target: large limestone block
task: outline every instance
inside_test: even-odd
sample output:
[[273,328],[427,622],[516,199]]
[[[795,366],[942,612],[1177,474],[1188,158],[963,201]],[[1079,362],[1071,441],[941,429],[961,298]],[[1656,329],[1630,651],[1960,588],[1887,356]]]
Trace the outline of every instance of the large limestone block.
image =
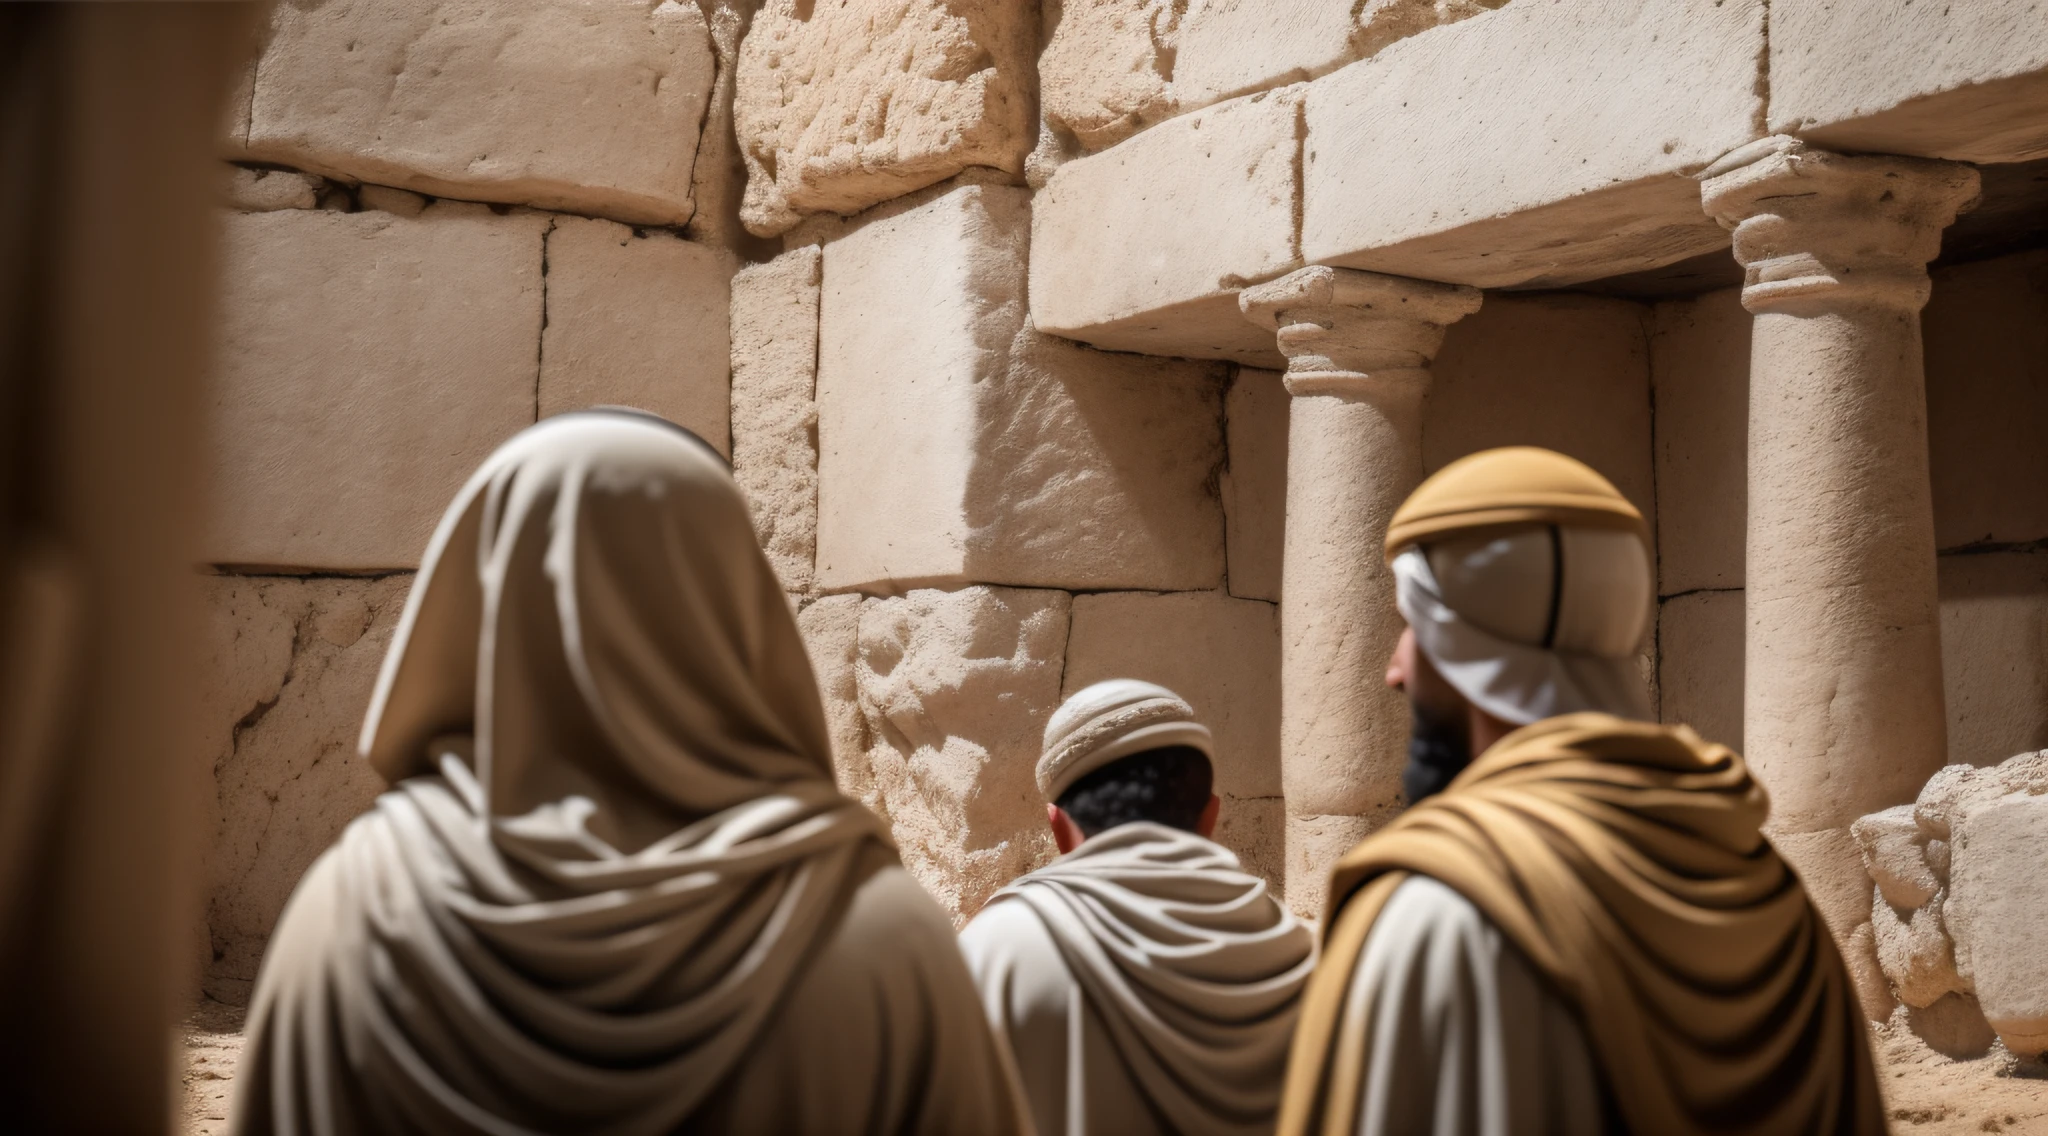
[[207,563],[354,571],[414,567],[447,502],[491,449],[534,419],[542,313],[542,234],[548,219],[534,214],[494,215],[481,207],[440,204],[411,220],[387,214],[289,210],[224,218],[220,353],[210,412],[214,516],[202,550]]
[[1794,133],[1834,149],[1948,158],[1978,162],[2013,162],[2048,156],[2048,9],[2038,0],[1974,0],[1941,4],[1913,0],[1772,0],[1770,30],[1770,130],[1775,133]]
[[1151,593],[1143,592],[1106,592],[1076,596],[1061,695],[1065,698],[1096,682],[1114,678],[1133,678],[1160,683],[1182,695],[1215,735],[1217,747],[1216,789],[1232,798],[1279,798],[1281,791],[1279,756],[1279,631],[1277,607],[1271,603],[1236,598],[1220,592]]
[[1182,695],[1216,735],[1215,792],[1222,799],[1217,839],[1277,887],[1284,876],[1279,745],[1279,619],[1276,605],[1215,592],[1165,593],[1109,592],[1075,596],[1062,687],[1063,699],[1100,680],[1131,677],[1159,683]]
[[205,977],[206,992],[218,1000],[244,1002],[275,920],[302,872],[381,791],[384,783],[354,751],[373,683],[411,582],[409,575],[364,580],[214,577],[206,579],[209,660],[200,712],[213,762],[215,797],[206,873],[212,958]]
[[1746,616],[1742,590],[1697,591],[1663,601],[1659,607],[1657,657],[1660,718],[1665,722],[1687,724],[1703,737],[1741,751],[1743,735],[1744,659]]
[[802,606],[796,620],[818,682],[831,736],[836,779],[842,791],[879,811],[881,806],[868,751],[871,739],[859,705],[857,683],[859,621],[863,597],[856,595],[821,597]]
[[1033,772],[1045,723],[1058,703],[1072,599],[1064,592],[974,586],[954,593],[920,589],[905,596],[867,600],[860,615],[857,672],[858,701],[873,740],[870,752],[875,794],[908,867],[960,925],[997,889],[1050,859],[1054,852]]
[[973,184],[836,240],[824,249],[817,388],[820,457],[817,578],[820,588],[883,590],[979,583],[1083,589],[1212,590],[1223,582],[1223,522],[1213,483],[1222,460],[1222,376],[1213,365],[1095,352],[1033,331],[1023,312],[1027,201],[1023,190]]
[[1938,561],[1942,647],[1949,761],[1975,765],[2011,753],[2048,747],[2048,557],[2038,553],[2002,553],[1943,557]]
[[1954,848],[1949,920],[1955,938],[1959,967],[1966,967],[1983,1014],[2012,1052],[2033,1057],[2048,1051],[2048,794],[2017,792],[1972,809],[1957,830]]
[[1226,520],[1228,591],[1235,596],[1276,602],[1280,599],[1286,513],[1290,397],[1278,372],[1239,367],[1226,396],[1226,436],[1228,460],[1220,485]]
[[269,41],[257,67],[247,139],[247,156],[352,180],[376,182],[459,199],[528,204],[648,224],[680,225],[692,217],[691,176],[715,66],[707,24],[697,4],[670,0],[497,0],[330,0],[276,6]]
[[653,412],[692,430],[724,454],[730,454],[728,283],[734,267],[727,253],[661,233],[637,235],[630,227],[607,221],[562,216],[546,236],[546,319],[540,363],[539,410],[542,417],[595,405],[623,405]]
[[1726,289],[1691,299],[1656,304],[1651,342],[1651,369],[1655,392],[1656,481],[1660,595],[1743,587],[1747,517],[1748,380],[1752,315],[1741,307],[1739,289]]
[[[1990,543],[2026,543],[2048,538],[2048,492],[2024,491],[2019,487],[2048,485],[2048,447],[2041,444],[2048,423],[2048,251],[2035,251],[1935,271],[1932,297],[1922,316],[1931,479],[1933,484],[1937,547],[1947,549]],[[2048,34],[2048,8],[2042,8],[2043,31]]]
[[1064,164],[1033,202],[1032,317],[1039,329],[1116,350],[1238,361],[1271,367],[1284,365],[1270,333],[1251,324],[1237,311],[1236,290],[1301,266],[1297,240],[1301,87],[1226,102],[1159,126],[1107,152]]
[[1032,56],[1037,45],[1038,18],[1035,5],[996,0],[771,0],[756,13],[740,52],[734,118],[749,177],[741,216],[749,230],[764,237],[786,231],[804,215],[822,212],[849,214],[976,167],[989,167],[1019,176],[1036,135],[1030,120]]
[[1047,124],[1092,151],[1108,147],[1175,113],[1179,106],[1174,90],[1175,44],[1187,0],[1055,0],[1049,18],[1056,20],[1038,61],[1040,112]]
[[1607,477],[1642,513],[1656,533],[1657,496],[1651,437],[1651,390],[1646,308],[1633,302],[1588,296],[1562,294],[1540,296],[1490,295],[1483,309],[1451,326],[1433,366],[1434,378],[1423,420],[1423,465],[1432,472],[1461,456],[1492,447],[1527,444],[1549,447],[1582,460]]
[[786,589],[801,593],[813,587],[818,503],[816,381],[821,250],[807,245],[763,264],[746,267],[733,277],[731,298],[732,452],[735,478],[750,504],[757,536]]
[[1495,13],[1397,42],[1373,57],[1313,81],[1309,86],[1301,245],[1305,260],[1485,287],[1568,283],[1652,268],[1727,245],[1727,237],[1700,211],[1698,187],[1688,176],[1759,133],[1764,112],[1757,64],[1764,47],[1765,0],[1518,0]]

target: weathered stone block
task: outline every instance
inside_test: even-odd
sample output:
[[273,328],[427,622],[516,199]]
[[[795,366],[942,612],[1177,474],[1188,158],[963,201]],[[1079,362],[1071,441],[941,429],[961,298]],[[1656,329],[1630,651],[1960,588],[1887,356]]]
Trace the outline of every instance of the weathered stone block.
[[1182,21],[1173,71],[1174,91],[1182,107],[1199,106],[1218,98],[1321,75],[1353,61],[1372,56],[1388,45],[1423,31],[1501,7],[1503,0],[1194,0]]
[[956,592],[917,590],[905,596],[868,600],[861,611],[857,683],[860,706],[873,740],[870,752],[876,794],[908,868],[961,924],[996,890],[1051,858],[1054,851],[1033,774],[1044,724],[1060,700],[1060,682],[1072,600],[1064,592],[975,587]]
[[1160,683],[1182,695],[1216,736],[1216,791],[1237,798],[1278,798],[1281,794],[1279,746],[1279,617],[1276,605],[1215,592],[1107,592],[1076,596],[1061,693],[1064,698],[1095,682],[1116,678],[1133,678]]
[[1741,305],[1737,288],[1657,305],[1652,319],[1651,368],[1655,389],[1655,450],[1660,594],[1743,587],[1747,513],[1748,386],[1751,316]]
[[1658,658],[1660,713],[1662,721],[1689,725],[1704,738],[1741,750],[1743,739],[1744,660],[1746,617],[1743,591],[1699,591],[1663,601],[1659,606]]
[[209,418],[214,514],[202,555],[210,563],[344,570],[414,567],[446,502],[494,446],[533,420],[541,332],[543,215],[495,216],[481,207],[441,204],[412,221],[387,214],[290,210],[224,218],[220,355]]
[[215,799],[206,873],[212,960],[205,977],[205,992],[220,1001],[244,1002],[275,920],[302,872],[381,791],[384,783],[354,751],[376,675],[411,581],[408,575],[366,580],[216,577],[205,580],[210,658],[201,715],[213,760]]
[[638,237],[630,227],[607,221],[562,216],[546,236],[547,316],[540,357],[539,408],[542,417],[596,405],[621,405],[649,411],[689,428],[722,453],[730,454],[728,283],[734,267],[727,253],[657,232]]
[[1297,236],[1300,87],[1241,98],[1166,123],[1105,153],[1069,162],[1058,169],[1035,200],[1030,288],[1033,319],[1039,329],[1116,350],[1234,360],[1271,367],[1283,364],[1270,332],[1250,324],[1237,310],[1236,293],[1243,285],[1280,275],[1301,265]]
[[1280,600],[1286,512],[1288,439],[1290,400],[1279,373],[1240,367],[1232,380],[1225,403],[1228,461],[1220,486],[1226,520],[1228,590],[1232,595],[1275,602]]
[[1038,60],[1040,113],[1051,127],[1073,137],[1087,151],[1112,146],[1177,111],[1179,104],[1174,91],[1174,46],[1187,2],[1171,0],[1057,0],[1056,21]]
[[1930,469],[1934,495],[1937,548],[1949,549],[1985,543],[2024,543],[2048,538],[2048,493],[2014,491],[2017,486],[2048,485],[2048,447],[2041,444],[2042,425],[2048,422],[2048,251],[2034,251],[1937,270],[1931,300],[1922,314]]
[[1930,4],[1911,0],[1772,0],[1770,30],[1770,120],[1772,132],[1796,133],[1823,146],[1852,151],[1905,154],[1983,162],[2010,162],[2048,156],[2048,38],[2042,35],[2044,12],[2037,0],[1971,0],[1967,3]]
[[805,213],[849,214],[980,165],[1019,175],[1036,135],[1030,120],[1032,69],[1038,26],[1036,6],[995,0],[836,0],[769,0],[757,13],[741,46],[734,116],[749,179],[741,215],[749,230],[764,237],[786,231]]
[[2021,792],[2002,797],[1971,810],[1956,831],[1949,914],[1959,969],[1969,977],[1986,1019],[2013,1053],[2034,1057],[2048,1050],[2048,796]]
[[1852,823],[1851,830],[1862,853],[1865,866],[1885,902],[1899,909],[1916,908],[1928,902],[1943,885],[1927,862],[1925,851],[1927,836],[1916,823],[1913,804],[1897,806],[1863,817]]
[[1700,211],[1698,188],[1688,176],[1758,134],[1764,109],[1757,64],[1765,45],[1763,0],[1626,0],[1591,5],[1567,0],[1518,0],[1492,15],[1396,42],[1376,56],[1315,80],[1309,86],[1301,246],[1305,260],[1484,287],[1570,283],[1656,267],[1726,245],[1728,237]]
[[1975,765],[2008,754],[2048,746],[2048,629],[2048,556],[2022,552],[1941,557],[1938,564],[1941,605],[1941,631],[1949,761]]
[[859,704],[857,684],[859,621],[863,598],[857,595],[819,597],[803,605],[796,619],[819,684],[831,737],[836,778],[842,791],[879,811],[881,806],[868,751],[871,741]]
[[767,263],[744,268],[733,278],[731,302],[733,463],[735,479],[751,505],[757,537],[786,589],[803,593],[813,587],[818,504],[816,380],[821,252],[817,247],[797,248]]
[[817,388],[820,458],[817,577],[820,588],[874,590],[980,582],[1082,589],[1208,590],[1222,584],[1223,524],[1212,482],[1222,458],[1221,375],[1215,366],[1096,352],[1036,333],[1023,318],[1026,195],[1019,189],[967,186],[901,215],[870,224],[825,248]]
[[1633,302],[1578,295],[1526,296],[1490,296],[1481,310],[1451,326],[1437,357],[1423,424],[1423,458],[1430,472],[1466,454],[1492,447],[1520,444],[1545,446],[1579,458],[1603,474],[1640,509],[1656,533],[1657,502],[1651,438],[1650,379],[1646,308]]
[[256,71],[247,146],[249,156],[352,180],[371,181],[459,199],[528,204],[649,224],[678,225],[690,219],[692,169],[715,67],[707,25],[696,3],[599,0],[575,4],[520,0],[482,5],[451,0],[332,0],[326,3],[281,5],[274,9],[271,34]]
[[1873,896],[1871,921],[1880,968],[1899,1001],[1917,1008],[1929,1007],[1948,995],[1967,992],[1969,988],[1956,973],[1952,942],[1943,919],[1944,900],[1940,894],[1933,895],[1923,904],[1898,909],[1886,902],[1881,889]]
[[317,206],[319,193],[323,186],[322,179],[294,171],[229,167],[223,199],[227,207],[244,212],[262,212],[285,209],[312,209]]

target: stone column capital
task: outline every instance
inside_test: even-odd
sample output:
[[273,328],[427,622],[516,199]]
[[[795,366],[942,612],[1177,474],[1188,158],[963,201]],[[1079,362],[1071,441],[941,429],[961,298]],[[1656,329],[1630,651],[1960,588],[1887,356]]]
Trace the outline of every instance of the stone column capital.
[[1890,156],[1846,156],[1814,148],[1791,136],[1772,136],[1739,147],[1701,173],[1703,208],[1733,234],[1733,253],[1745,269],[1744,305],[1752,312],[1777,311],[1804,314],[1855,304],[1918,311],[1929,298],[1926,264],[1939,253],[1942,230],[1978,201],[1980,180],[1977,170],[1962,163]]
[[1289,358],[1285,381],[1290,393],[1365,393],[1390,386],[1427,384],[1428,368],[1442,342],[1447,326],[1479,309],[1482,294],[1474,288],[1324,266],[1310,266],[1240,292],[1239,307],[1249,321],[1275,331],[1279,350]]

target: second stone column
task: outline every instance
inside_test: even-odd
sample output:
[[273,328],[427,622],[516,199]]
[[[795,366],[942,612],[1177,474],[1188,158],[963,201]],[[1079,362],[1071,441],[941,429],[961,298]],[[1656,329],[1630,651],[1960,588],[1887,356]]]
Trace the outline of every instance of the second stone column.
[[1482,294],[1472,288],[1317,266],[1244,290],[1239,303],[1247,319],[1273,330],[1288,364],[1284,380],[1291,397],[1282,600],[1282,778],[1286,804],[1286,895],[1291,909],[1319,917],[1330,864],[1399,808],[1399,775],[1405,759],[1410,717],[1401,697],[1383,686],[1384,667],[1403,626],[1381,548],[1390,515],[1422,479],[1421,416],[1432,361],[1450,324],[1479,309]]

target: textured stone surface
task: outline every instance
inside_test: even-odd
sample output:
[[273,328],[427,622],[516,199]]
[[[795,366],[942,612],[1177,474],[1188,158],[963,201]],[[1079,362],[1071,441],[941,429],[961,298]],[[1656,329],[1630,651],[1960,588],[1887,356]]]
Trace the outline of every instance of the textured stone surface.
[[334,0],[275,7],[268,44],[257,66],[247,146],[248,156],[327,174],[464,199],[529,204],[653,224],[680,224],[690,219],[692,169],[715,66],[706,23],[696,3],[599,0],[576,4],[518,0],[482,5],[454,0]]
[[1279,618],[1275,605],[1214,592],[1166,593],[1110,592],[1075,596],[1062,685],[1063,699],[1092,683],[1111,678],[1136,678],[1161,683],[1185,697],[1216,737],[1215,791],[1221,799],[1217,839],[1277,888],[1284,886],[1284,836],[1280,775]]
[[1227,799],[1279,798],[1281,792],[1279,746],[1279,625],[1276,605],[1214,592],[1166,593],[1108,592],[1076,596],[1061,693],[1064,698],[1095,682],[1115,678],[1133,678],[1160,683],[1182,695],[1214,734],[1217,746],[1216,791]]
[[1226,519],[1228,591],[1236,596],[1277,602],[1280,598],[1286,512],[1286,488],[1290,397],[1278,372],[1240,367],[1231,381],[1225,404],[1228,461],[1220,485]]
[[1743,586],[1746,519],[1749,345],[1752,316],[1742,308],[1738,289],[1727,289],[1696,298],[1656,304],[1652,321],[1651,368],[1655,391],[1655,440],[1660,595],[1673,595],[1705,588],[1739,588]]
[[1928,902],[1945,883],[1935,874],[1927,859],[1926,848],[1927,837],[1915,820],[1915,805],[1904,804],[1862,817],[1851,825],[1851,829],[1861,851],[1866,869],[1877,886],[1880,897],[1893,907],[1904,909],[1916,908]]
[[813,587],[818,503],[816,382],[821,251],[816,247],[797,248],[767,263],[745,267],[733,278],[731,299],[732,451],[735,478],[751,506],[757,535],[785,588],[800,593]]
[[1819,143],[1845,150],[1952,158],[1980,162],[2006,162],[2048,156],[2048,38],[2041,34],[2048,12],[2039,0],[1987,0],[1934,4],[1909,0],[1772,0],[1770,34],[1770,118],[1772,131],[1795,132]]
[[[2033,542],[2048,538],[2048,492],[2014,492],[2015,486],[2048,485],[2048,447],[2040,443],[2048,424],[2048,251],[2037,250],[1935,271],[1933,295],[1922,317],[1925,348],[1930,472],[1933,481],[1937,547],[1947,549],[1983,543]],[[2042,7],[2041,18],[2048,28],[2048,7]]]
[[218,1000],[241,1003],[254,979],[266,939],[301,872],[384,787],[380,778],[355,755],[355,742],[381,660],[410,584],[409,574],[372,580],[212,577],[204,581],[209,616],[207,694],[200,711],[213,761],[215,796],[206,877],[212,958],[203,982],[207,993]]
[[730,454],[728,283],[734,268],[726,253],[660,233],[636,236],[630,227],[607,221],[562,216],[546,236],[547,313],[539,377],[540,416],[597,405],[622,405],[650,411],[688,428],[725,454]]
[[1692,726],[1701,736],[1741,751],[1743,738],[1744,651],[1746,616],[1742,590],[1693,592],[1663,601],[1659,606],[1657,654],[1661,720]]
[[1481,310],[1451,326],[1438,357],[1423,423],[1423,464],[1431,472],[1460,457],[1490,447],[1523,444],[1546,446],[1585,461],[1615,484],[1656,528],[1657,503],[1651,441],[1649,355],[1645,306],[1627,301],[1563,294],[1548,296],[1490,295]]
[[1956,831],[1949,920],[1956,940],[1958,969],[1967,975],[1987,1021],[2012,1052],[2033,1057],[2048,1050],[2048,794],[2016,792],[1972,808]]
[[1996,760],[2003,755],[2048,747],[2048,651],[2048,554],[2005,553],[1944,557],[1939,561],[1942,649],[1950,763],[1975,764]]
[[1222,584],[1223,523],[1212,483],[1222,458],[1222,377],[1215,366],[1097,352],[1033,332],[1023,317],[1026,195],[1019,189],[969,185],[899,216],[875,222],[827,246],[824,255],[817,388],[820,458],[817,578],[822,589],[886,589],[979,582],[1072,588],[1209,589]]
[[960,924],[975,913],[987,896],[1017,876],[1049,860],[1054,851],[1033,776],[1043,726],[1058,703],[1072,599],[1063,592],[974,586],[957,592],[918,590],[904,596],[867,600],[861,611],[857,671],[858,702],[873,740],[870,751],[876,799],[890,823],[906,865]]
[[1118,350],[1236,360],[1270,367],[1283,364],[1270,335],[1242,319],[1234,295],[1245,283],[1277,276],[1301,264],[1296,238],[1301,87],[1241,98],[1166,123],[1109,151],[1060,166],[1033,204],[1031,295],[1033,320],[1043,330]]
[[1594,5],[1564,0],[1518,0],[1492,15],[1408,39],[1309,84],[1301,245],[1305,260],[1490,287],[1580,281],[1655,267],[1726,245],[1726,236],[1700,212],[1698,188],[1687,176],[1757,135],[1762,113],[1757,63],[1764,46],[1764,0],[1622,0]]
[[802,606],[797,619],[820,689],[831,734],[835,769],[840,789],[874,809],[880,806],[869,755],[870,735],[859,705],[857,685],[859,622],[863,598],[856,595],[821,597]]
[[233,209],[245,212],[261,212],[284,209],[311,209],[317,207],[319,194],[324,185],[321,178],[294,171],[229,167],[222,202]]
[[1056,0],[1051,17],[1056,19],[1038,61],[1041,113],[1047,123],[1091,151],[1107,147],[1176,112],[1178,104],[1173,88],[1174,48],[1187,0]]
[[1031,63],[1038,33],[1035,6],[1000,0],[769,0],[755,15],[740,52],[735,122],[749,176],[741,218],[759,236],[784,232],[806,213],[849,214],[980,165],[1018,176],[1036,135],[1030,121]]
[[210,563],[346,570],[414,567],[445,504],[488,452],[533,419],[542,314],[542,233],[548,219],[531,213],[496,216],[481,207],[440,204],[413,221],[386,214],[295,210],[228,216],[224,221],[221,349],[209,416],[214,516],[202,555]]

